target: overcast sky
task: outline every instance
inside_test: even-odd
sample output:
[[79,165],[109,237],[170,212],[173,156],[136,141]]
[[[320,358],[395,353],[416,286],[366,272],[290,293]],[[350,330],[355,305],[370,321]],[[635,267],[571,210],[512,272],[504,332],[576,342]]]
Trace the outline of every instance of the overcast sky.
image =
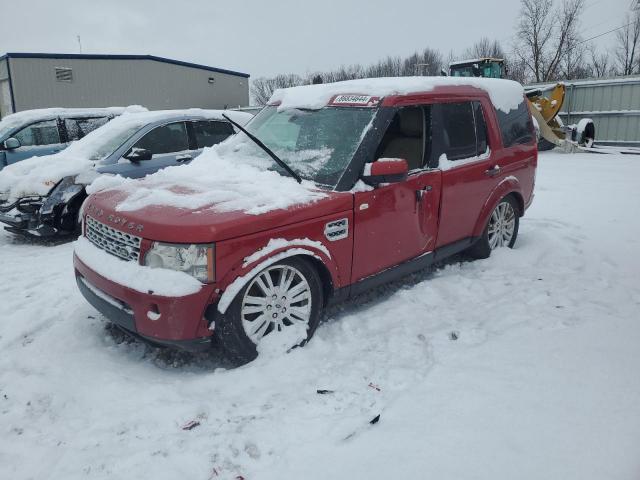
[[[321,0],[310,1],[276,0],[271,2],[256,0],[193,0],[177,2],[154,0],[116,0],[102,1],[78,0],[34,0],[18,3],[13,0],[1,0],[0,52],[36,52],[79,53],[77,34],[81,37],[83,53],[105,53],[150,54],[246,72],[255,77],[288,72],[303,74],[312,71],[331,69],[354,63],[368,64],[388,55],[408,55],[427,46],[441,50],[446,56],[451,49],[458,54],[482,36],[498,39],[507,47],[512,38],[520,4],[518,0]],[[586,0],[582,23],[585,39],[621,25],[632,0]],[[611,49],[614,33],[596,40],[602,48]]]

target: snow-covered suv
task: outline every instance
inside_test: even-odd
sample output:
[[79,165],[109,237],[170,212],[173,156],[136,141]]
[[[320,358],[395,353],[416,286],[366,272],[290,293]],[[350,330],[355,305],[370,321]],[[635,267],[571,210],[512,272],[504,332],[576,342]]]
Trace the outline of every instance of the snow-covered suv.
[[301,345],[315,333],[323,306],[419,269],[465,249],[475,257],[487,257],[494,248],[514,245],[520,218],[532,200],[537,156],[534,129],[521,85],[507,80],[417,77],[372,79],[278,90],[267,107],[247,125],[247,130],[206,152],[186,167],[166,169],[141,181],[107,179],[94,185],[84,208],[84,235],[76,242],[74,260],[77,282],[86,299],[118,326],[156,343],[194,349],[206,347],[215,335],[226,352],[240,363],[252,360],[263,347]]
[[[54,108],[30,110],[20,112],[6,116],[0,122],[0,171],[6,166],[31,157],[49,155],[65,149],[69,144],[84,137],[85,135],[98,128],[125,111],[124,107],[111,107],[109,108]],[[127,107],[128,110],[145,110],[141,107]]]

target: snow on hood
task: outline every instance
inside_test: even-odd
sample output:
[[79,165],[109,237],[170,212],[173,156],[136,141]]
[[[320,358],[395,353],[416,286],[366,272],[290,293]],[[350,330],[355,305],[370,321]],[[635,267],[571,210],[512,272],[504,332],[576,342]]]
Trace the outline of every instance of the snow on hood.
[[245,157],[238,155],[226,154],[224,143],[207,149],[188,165],[169,167],[148,176],[141,180],[127,179],[115,176],[103,176],[94,181],[87,189],[88,194],[115,188],[126,193],[126,198],[117,205],[116,211],[135,211],[150,206],[167,206],[191,210],[212,209],[220,212],[241,211],[249,214],[258,215],[272,210],[285,209],[293,205],[310,203],[328,196],[309,181],[303,181],[300,185],[292,178],[269,169],[274,163],[270,160]]
[[507,113],[518,106],[523,100],[524,90],[521,84],[510,80],[482,78],[458,77],[383,77],[352,80],[326,84],[308,85],[276,90],[269,101],[271,104],[279,102],[279,109],[303,108],[318,109],[327,105],[333,96],[341,94],[356,94],[383,97],[391,95],[403,95],[420,92],[430,91],[437,87],[462,85],[479,88],[487,92],[495,108]]
[[135,113],[126,112],[90,133],[61,152],[48,156],[34,157],[5,167],[0,173],[0,192],[5,192],[5,196],[11,201],[27,195],[46,195],[53,186],[64,177],[82,175],[88,184],[95,177],[94,170],[96,164],[111,154],[115,149],[101,151],[100,147],[119,135],[132,129],[131,135],[144,126],[155,121],[177,119],[183,116],[198,117],[223,120],[222,113],[227,114],[238,123],[245,123],[254,116],[249,113],[220,110],[185,109],[181,110],[147,111]]

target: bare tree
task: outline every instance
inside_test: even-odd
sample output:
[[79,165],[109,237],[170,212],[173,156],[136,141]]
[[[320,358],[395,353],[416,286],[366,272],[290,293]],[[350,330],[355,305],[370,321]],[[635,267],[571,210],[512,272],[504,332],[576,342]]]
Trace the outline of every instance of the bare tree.
[[525,63],[537,82],[555,79],[560,71],[564,54],[569,56],[564,58],[567,65],[571,66],[571,52],[579,46],[579,25],[580,15],[584,5],[584,0],[563,0],[561,5],[554,9],[552,0],[521,0],[521,8],[520,17],[517,28],[517,40],[514,47],[514,51],[521,61]]
[[629,75],[640,71],[640,9],[632,15],[626,14],[624,27],[616,32],[617,44],[615,54],[620,74],[625,75]]
[[590,68],[590,76],[598,78],[606,77],[612,75],[612,66],[610,62],[611,58],[609,54],[605,52],[603,53],[598,51],[596,47],[593,45],[589,48]]
[[306,84],[328,83],[361,78],[394,76],[425,75],[438,75],[443,62],[441,53],[433,49],[427,48],[422,51],[405,58],[389,56],[375,63],[365,67],[358,64],[342,66],[336,70],[325,72],[314,72],[307,75],[303,78],[295,74],[283,74],[270,78],[261,77],[252,81],[251,92],[254,102],[259,105],[266,104],[274,91],[278,88],[284,88]]
[[252,81],[251,89],[251,93],[256,104],[261,105],[265,105],[275,90],[279,88],[285,88],[302,85],[304,82],[302,78],[295,74],[281,74],[271,78],[258,78]]
[[426,48],[421,52],[417,52],[410,56],[404,59],[401,75],[406,76],[418,75],[420,76],[424,75],[431,76],[438,75],[442,67],[443,61],[442,54],[437,50]]
[[471,59],[488,57],[495,58],[505,58],[505,52],[500,43],[496,40],[491,40],[484,36],[471,47],[466,49],[463,54],[465,58]]

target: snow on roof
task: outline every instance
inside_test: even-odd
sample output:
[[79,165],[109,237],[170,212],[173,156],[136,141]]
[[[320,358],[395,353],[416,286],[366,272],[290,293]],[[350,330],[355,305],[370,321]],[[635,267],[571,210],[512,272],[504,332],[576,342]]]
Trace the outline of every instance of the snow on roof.
[[56,118],[60,116],[75,116],[80,117],[101,116],[111,115],[116,116],[120,115],[126,111],[131,112],[147,111],[144,107],[138,106],[130,106],[128,107],[87,108],[50,108],[26,110],[5,116],[0,122],[0,137],[5,133],[10,133],[15,129],[34,122],[48,120]]
[[516,108],[523,100],[524,91],[522,85],[514,81],[499,79],[460,77],[384,77],[353,80],[326,84],[308,85],[276,90],[268,103],[279,103],[279,109],[301,108],[318,109],[327,105],[333,96],[341,94],[355,94],[382,97],[393,95],[404,95],[415,93],[431,91],[435,88],[447,86],[470,86],[484,90],[488,93],[495,108],[507,112]]
[[[146,111],[133,113],[126,112],[103,126],[89,133],[83,138],[57,154],[27,159],[8,166],[0,171],[0,192],[8,193],[9,200],[14,200],[27,195],[46,195],[53,185],[63,178],[93,172],[96,164],[112,153],[141,128],[154,122],[196,118],[224,120],[223,113],[243,125],[254,116],[244,112],[235,112],[223,110],[186,109],[181,110]],[[121,139],[117,142],[112,141],[117,138]]]

